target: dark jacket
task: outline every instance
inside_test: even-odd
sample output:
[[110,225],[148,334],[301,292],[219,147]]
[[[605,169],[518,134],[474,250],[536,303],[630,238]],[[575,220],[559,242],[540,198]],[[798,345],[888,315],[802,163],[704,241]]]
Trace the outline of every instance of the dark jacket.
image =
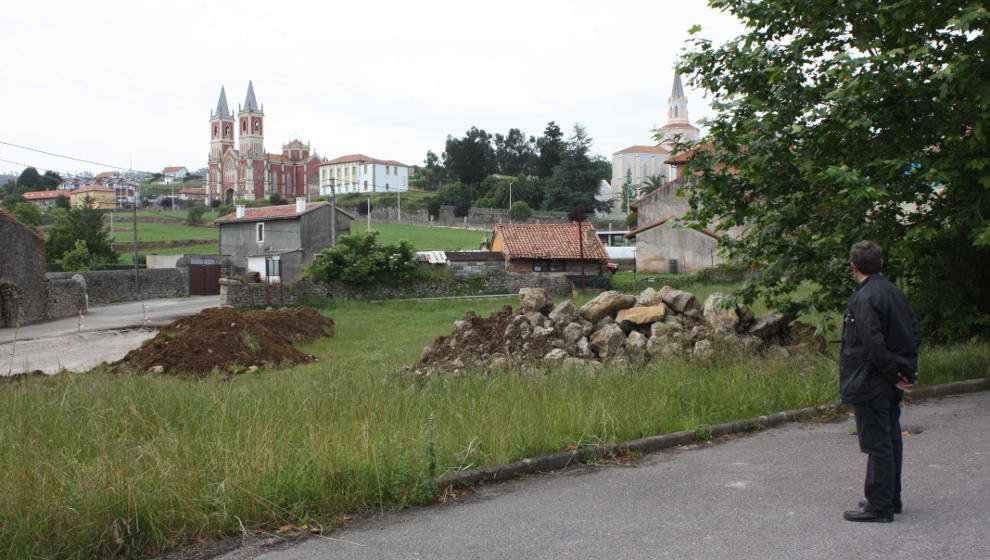
[[918,321],[902,291],[878,273],[865,278],[857,287],[847,302],[843,325],[842,344],[839,363],[840,393],[843,403],[861,403],[897,384],[902,376],[914,382],[917,377],[917,356],[922,337]]

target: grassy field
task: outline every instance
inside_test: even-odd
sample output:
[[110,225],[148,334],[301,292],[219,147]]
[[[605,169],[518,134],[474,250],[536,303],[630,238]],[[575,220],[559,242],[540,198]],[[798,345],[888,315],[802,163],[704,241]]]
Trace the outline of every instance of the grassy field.
[[[396,243],[402,239],[408,240],[417,250],[440,250],[477,249],[486,236],[485,231],[398,224],[389,224],[372,222],[371,228],[379,233],[379,240],[385,243]],[[185,213],[166,213],[144,212],[138,216],[159,217],[175,217],[176,223],[138,222],[138,241],[145,242],[193,239],[214,240],[218,239],[218,229],[210,227],[189,226],[184,223]],[[115,223],[114,240],[121,243],[133,242],[133,223],[118,219]],[[352,223],[352,232],[357,234],[366,232],[366,223],[359,220]],[[211,217],[204,218],[204,225],[215,219],[215,213],[210,213]]]
[[[319,357],[315,363],[228,378],[189,379],[148,375],[107,375],[102,371],[0,384],[0,528],[0,557],[79,557],[142,556],[205,537],[240,534],[241,528],[273,530],[286,524],[332,527],[346,514],[426,503],[434,498],[433,478],[446,473],[594,443],[615,442],[837,400],[835,362],[823,357],[795,361],[727,356],[704,362],[672,360],[638,369],[607,368],[597,373],[529,368],[469,372],[462,376],[416,377],[404,370],[436,336],[451,333],[451,323],[470,308],[485,316],[504,305],[500,301],[446,302],[333,302],[320,309],[337,322],[335,337],[306,344],[300,348]],[[923,381],[929,384],[988,375],[990,343],[971,344],[923,352]]]

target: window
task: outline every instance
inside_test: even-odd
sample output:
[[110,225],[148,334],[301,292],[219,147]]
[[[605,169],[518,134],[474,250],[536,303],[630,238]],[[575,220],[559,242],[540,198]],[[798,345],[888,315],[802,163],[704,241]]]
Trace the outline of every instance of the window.
[[385,166],[385,174],[386,176],[389,175],[389,166]]
[[256,224],[257,242],[260,243],[264,242],[264,225],[263,221]]
[[247,128],[247,120],[245,119],[246,120],[242,120],[242,132],[246,132]]
[[533,260],[533,272],[561,272],[566,270],[565,260]]
[[218,126],[214,126],[213,129],[213,135],[217,137],[219,129]]

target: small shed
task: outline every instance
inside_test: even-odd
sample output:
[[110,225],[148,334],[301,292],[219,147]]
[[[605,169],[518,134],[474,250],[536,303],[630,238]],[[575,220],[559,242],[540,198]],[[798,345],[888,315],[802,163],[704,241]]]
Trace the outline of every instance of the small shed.
[[590,222],[555,224],[496,224],[491,251],[503,253],[506,270],[510,272],[546,275],[570,276],[580,274],[582,270],[589,274],[601,274],[603,265],[608,261],[608,254]]

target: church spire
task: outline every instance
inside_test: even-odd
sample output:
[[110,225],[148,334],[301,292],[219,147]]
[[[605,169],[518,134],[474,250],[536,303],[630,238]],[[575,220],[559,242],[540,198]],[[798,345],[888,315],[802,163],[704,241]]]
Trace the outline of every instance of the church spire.
[[258,111],[259,109],[258,105],[253,88],[253,82],[249,80],[249,84],[243,110],[246,111]]
[[224,87],[222,86],[215,114],[215,116],[221,116],[228,117],[232,116],[229,111],[225,93]]
[[668,123],[690,123],[687,108],[687,99],[685,95],[679,73],[675,73],[671,96],[668,101],[669,106],[668,117]]

